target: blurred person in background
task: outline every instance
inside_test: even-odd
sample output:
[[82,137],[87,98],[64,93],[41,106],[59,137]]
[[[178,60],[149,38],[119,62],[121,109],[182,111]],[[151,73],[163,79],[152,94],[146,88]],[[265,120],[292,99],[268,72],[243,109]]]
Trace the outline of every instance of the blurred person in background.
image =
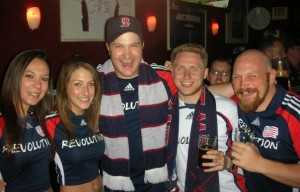
[[268,58],[272,61],[272,67],[277,70],[276,71],[276,78],[277,84],[278,84],[282,86],[287,90],[289,90],[289,80],[288,69],[289,65],[287,60],[286,58],[285,47],[282,40],[280,38],[270,35],[265,37],[261,40],[261,41],[258,47],[262,52],[266,54]]
[[208,82],[209,80],[210,85],[212,85],[220,83],[230,82],[231,76],[231,66],[228,60],[220,58],[218,59],[214,59],[216,60],[212,61],[210,66],[209,71],[207,78]]
[[300,94],[300,41],[299,37],[298,39],[291,37],[286,41],[286,52],[287,58],[290,64],[289,67],[289,76],[291,91],[293,91],[295,93]]

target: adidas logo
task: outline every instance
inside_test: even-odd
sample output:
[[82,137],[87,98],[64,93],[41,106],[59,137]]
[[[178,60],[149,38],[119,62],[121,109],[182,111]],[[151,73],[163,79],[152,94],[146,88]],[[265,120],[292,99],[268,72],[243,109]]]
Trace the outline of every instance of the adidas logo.
[[190,114],[186,116],[186,119],[193,119],[194,112],[191,112]]
[[253,125],[260,126],[260,122],[258,116],[251,124]]
[[33,128],[32,125],[30,125],[27,121],[26,125],[26,129],[30,129]]
[[82,118],[80,125],[83,126],[87,125],[87,124]]
[[136,89],[130,84],[132,83],[128,83],[128,84],[124,89],[124,91],[133,91]]

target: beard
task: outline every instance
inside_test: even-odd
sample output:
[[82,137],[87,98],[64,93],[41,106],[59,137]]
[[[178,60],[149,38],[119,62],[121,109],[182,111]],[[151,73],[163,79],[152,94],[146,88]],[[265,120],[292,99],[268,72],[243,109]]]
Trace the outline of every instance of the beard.
[[[270,86],[269,83],[269,78],[267,78],[266,89],[265,87],[264,93],[262,97],[258,96],[260,95],[260,93],[257,88],[247,88],[245,89],[241,88],[236,91],[236,95],[238,99],[238,105],[243,112],[247,114],[249,114],[255,112],[257,109],[265,99],[266,96],[269,91]],[[252,93],[256,93],[256,94],[255,98],[251,99],[242,99],[241,95],[245,92]]]

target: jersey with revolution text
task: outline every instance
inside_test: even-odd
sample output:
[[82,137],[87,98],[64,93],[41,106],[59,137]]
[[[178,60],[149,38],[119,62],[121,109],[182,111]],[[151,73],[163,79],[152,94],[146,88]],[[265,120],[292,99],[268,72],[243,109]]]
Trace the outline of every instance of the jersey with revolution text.
[[0,156],[0,171],[2,175],[4,180],[8,184],[4,187],[6,192],[39,192],[46,191],[50,186],[49,166],[50,154],[50,144],[49,142],[37,121],[33,116],[28,115],[22,120],[23,130],[22,144],[16,144],[13,150],[15,156],[12,158],[6,156],[7,149],[5,145],[6,126],[5,125],[4,118],[0,115],[0,145],[1,149]]
[[[239,127],[243,129],[255,131],[255,136],[254,143],[258,148],[262,156],[265,158],[276,161],[289,164],[294,164],[299,163],[300,157],[300,104],[300,97],[287,92],[282,87],[278,86],[276,88],[276,92],[271,102],[265,111],[261,112],[257,112],[250,114],[244,114],[239,108]],[[270,191],[293,191],[292,187],[283,184],[269,178],[261,174],[245,171],[246,184],[249,191],[261,192]],[[298,191],[296,188],[294,191]]]
[[60,118],[58,114],[49,115],[46,122],[47,128],[51,138],[54,142],[56,147],[55,161],[56,167],[56,171],[58,175],[58,183],[61,185],[77,185],[85,183],[90,181],[96,178],[100,174],[99,169],[99,163],[104,153],[104,142],[103,138],[101,134],[97,134],[93,135],[87,126],[87,119],[86,115],[80,115],[76,116],[73,113],[69,116],[73,125],[73,139],[68,140],[67,136],[64,131]]
[[[177,172],[178,178],[177,185],[180,191],[184,191],[185,185],[186,170],[187,166],[189,145],[191,128],[195,110],[196,104],[187,104],[179,100],[179,121],[178,144],[176,158],[176,162]],[[227,136],[230,129],[237,127],[238,120],[237,109],[236,104],[231,100],[216,94],[214,95],[216,102],[217,119],[218,133],[218,150],[225,152],[230,150],[228,143],[231,139]],[[222,192],[243,191],[245,182],[243,176],[241,175],[242,171],[239,169],[240,173],[227,171],[228,170],[218,171],[219,177],[220,191]]]

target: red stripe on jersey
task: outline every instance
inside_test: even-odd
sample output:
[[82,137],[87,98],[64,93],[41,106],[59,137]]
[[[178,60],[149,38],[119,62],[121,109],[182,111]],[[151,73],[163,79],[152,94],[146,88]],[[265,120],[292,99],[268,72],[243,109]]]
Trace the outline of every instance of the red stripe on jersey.
[[300,158],[300,139],[296,136],[299,136],[300,134],[300,123],[299,119],[298,119],[293,115],[287,111],[282,108],[280,108],[276,111],[276,115],[277,114],[281,116],[285,119],[289,129],[291,137],[293,142],[294,148],[296,151],[299,158]]

